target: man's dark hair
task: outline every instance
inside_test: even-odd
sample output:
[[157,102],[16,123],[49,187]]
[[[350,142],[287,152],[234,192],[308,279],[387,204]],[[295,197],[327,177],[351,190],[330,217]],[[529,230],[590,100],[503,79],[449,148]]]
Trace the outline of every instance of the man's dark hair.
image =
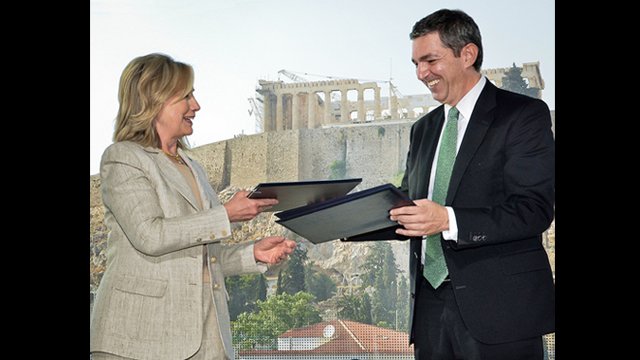
[[410,34],[410,39],[413,40],[432,32],[437,32],[444,46],[452,49],[456,57],[460,56],[462,48],[469,43],[475,44],[478,48],[478,53],[477,58],[473,65],[476,71],[480,71],[483,59],[483,51],[480,31],[474,20],[464,12],[460,10],[441,9],[427,16],[415,23]]

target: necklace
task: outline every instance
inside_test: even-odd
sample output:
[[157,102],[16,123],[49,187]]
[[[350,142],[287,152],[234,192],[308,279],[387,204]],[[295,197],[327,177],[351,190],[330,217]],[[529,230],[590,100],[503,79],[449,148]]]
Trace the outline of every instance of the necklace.
[[181,165],[185,165],[185,163],[177,152],[176,155],[173,155],[163,150],[164,153],[169,157],[180,164]]

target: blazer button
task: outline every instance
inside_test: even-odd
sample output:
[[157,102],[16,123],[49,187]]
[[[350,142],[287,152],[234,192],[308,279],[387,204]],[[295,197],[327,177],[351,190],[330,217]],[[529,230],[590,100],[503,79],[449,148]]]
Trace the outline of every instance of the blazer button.
[[225,231],[224,229],[221,233],[222,237],[226,237],[227,235],[226,229]]
[[214,256],[212,256],[211,255],[210,260],[211,263],[215,263],[217,260],[218,259]]
[[217,283],[214,283],[213,285],[213,289],[219,289],[220,287],[221,286]]
[[215,233],[212,233],[210,236],[210,240],[215,240],[216,238]]
[[197,243],[198,242],[202,242],[202,238],[196,238]]

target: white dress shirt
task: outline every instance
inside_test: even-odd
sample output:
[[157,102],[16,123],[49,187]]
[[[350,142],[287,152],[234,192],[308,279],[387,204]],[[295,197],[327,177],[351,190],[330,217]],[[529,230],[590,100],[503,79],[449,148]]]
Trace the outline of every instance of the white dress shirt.
[[[456,156],[463,139],[472,113],[479,96],[487,81],[485,77],[481,76],[479,80],[474,86],[455,106],[459,112],[457,125],[458,131],[456,150]],[[448,213],[449,221],[449,229],[442,232],[444,240],[448,240],[457,241],[458,237],[458,229],[454,210],[447,205],[446,209]],[[435,175],[437,164],[433,164],[431,168],[430,180],[428,190],[427,198],[431,200],[433,193]],[[442,127],[443,130],[446,127],[447,115],[452,106],[448,104],[444,104],[444,111],[445,123]],[[441,140],[443,131],[441,131],[438,142],[438,146],[434,158],[434,162],[437,163],[438,156],[440,149]],[[426,236],[423,236],[423,250],[426,245]],[[424,264],[424,252],[422,255],[422,261]]]

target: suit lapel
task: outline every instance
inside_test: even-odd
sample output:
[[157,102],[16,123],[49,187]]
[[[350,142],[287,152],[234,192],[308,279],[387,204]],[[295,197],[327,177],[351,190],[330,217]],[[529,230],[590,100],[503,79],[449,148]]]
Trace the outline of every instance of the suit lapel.
[[[193,193],[185,178],[167,156],[164,156],[158,149],[154,149],[147,148],[147,151],[152,151],[156,153],[156,162],[160,170],[164,175],[167,182],[174,186],[177,191],[181,194],[194,209],[198,210],[200,209]],[[190,163],[188,166],[192,169]],[[184,157],[184,154],[180,154]]]
[[487,81],[487,82],[477,101],[470,119],[457,155],[454,165],[447,194],[446,204],[451,204],[454,198],[463,175],[482,141],[494,118],[493,110],[496,105],[496,86]]
[[182,156],[194,176],[202,202],[203,206],[203,210],[209,209],[211,203],[207,191],[205,191],[203,184],[202,186],[202,181],[208,181],[205,173],[200,173],[192,164],[191,159],[187,155],[182,149],[178,149],[178,153]]
[[414,199],[426,198],[428,194],[428,188],[430,180],[431,169],[433,165],[435,153],[438,145],[438,139],[444,123],[444,106],[440,106],[428,114],[420,136],[414,135],[412,141],[416,139],[421,139],[419,147],[415,151],[417,152],[414,158],[415,163],[414,165],[417,169],[418,179],[414,185],[410,195]]

